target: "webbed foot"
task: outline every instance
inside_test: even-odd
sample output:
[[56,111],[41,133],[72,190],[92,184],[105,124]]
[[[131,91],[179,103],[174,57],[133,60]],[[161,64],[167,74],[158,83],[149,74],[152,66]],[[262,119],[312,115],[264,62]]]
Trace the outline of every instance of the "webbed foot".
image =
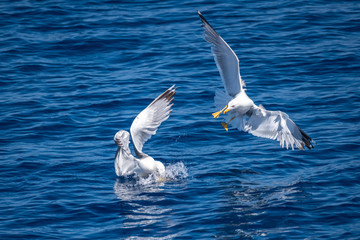
[[230,123],[221,123],[222,127],[227,131],[228,131],[228,124]]

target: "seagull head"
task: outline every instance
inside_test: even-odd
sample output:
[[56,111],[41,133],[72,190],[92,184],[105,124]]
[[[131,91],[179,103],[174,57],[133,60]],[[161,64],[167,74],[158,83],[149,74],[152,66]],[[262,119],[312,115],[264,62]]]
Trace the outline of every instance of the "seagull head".
[[122,130],[118,131],[115,135],[114,138],[115,143],[120,147],[124,147],[122,145],[124,140],[128,141],[129,139],[129,133],[127,131]]
[[224,110],[223,114],[225,114],[231,110],[235,109],[236,107],[235,102],[234,104],[234,99],[232,100],[227,104],[227,108]]

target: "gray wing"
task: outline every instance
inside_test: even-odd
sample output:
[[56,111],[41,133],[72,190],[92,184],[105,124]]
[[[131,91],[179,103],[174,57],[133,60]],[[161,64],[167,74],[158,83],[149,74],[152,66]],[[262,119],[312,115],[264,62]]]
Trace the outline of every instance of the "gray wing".
[[163,121],[167,120],[171,111],[171,103],[176,92],[174,88],[175,84],[167,90],[158,97],[141,112],[138,115],[133,122],[130,129],[132,139],[136,155],[140,158],[146,156],[142,152],[143,144],[155,134],[158,128]]
[[251,133],[255,136],[272,139],[276,140],[280,142],[281,147],[289,148],[290,145],[294,151],[294,146],[299,149],[304,150],[305,145],[308,149],[313,148],[312,139],[295,124],[289,117],[286,113],[279,111],[270,111],[266,110],[262,107],[258,107],[254,105],[251,112],[248,120],[245,126],[244,131]]
[[119,176],[125,176],[133,174],[134,172],[138,167],[137,159],[132,155],[130,150],[129,147],[129,136],[130,136],[129,132],[122,130],[121,130],[116,133],[114,140],[119,147],[118,148],[115,157],[114,166],[115,164],[115,171],[118,177]]
[[207,21],[202,14],[198,10],[198,15],[199,15],[203,24],[202,26],[205,30],[205,40],[208,42],[213,44],[212,51],[214,58],[222,79],[226,92],[230,95],[234,97],[239,93],[241,89],[245,84],[240,75],[239,61],[236,55],[230,47],[212,27]]

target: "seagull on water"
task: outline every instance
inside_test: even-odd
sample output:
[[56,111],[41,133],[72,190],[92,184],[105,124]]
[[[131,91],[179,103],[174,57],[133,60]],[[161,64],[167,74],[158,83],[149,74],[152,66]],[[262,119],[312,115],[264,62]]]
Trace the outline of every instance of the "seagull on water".
[[214,118],[218,118],[222,112],[224,114],[229,113],[226,118],[228,123],[221,123],[227,132],[230,121],[234,127],[241,131],[245,131],[258,137],[273,139],[280,142],[281,147],[292,148],[294,151],[294,146],[304,151],[304,147],[313,148],[312,139],[293,122],[286,113],[279,111],[271,111],[267,110],[261,105],[257,106],[247,95],[245,91],[245,84],[240,75],[239,62],[238,58],[231,48],[213,28],[198,10],[198,14],[203,24],[202,26],[205,30],[205,40],[213,45],[212,50],[216,64],[221,76],[226,93],[218,89],[215,94],[215,106],[222,109],[212,114]]
[[134,120],[130,128],[131,136],[136,157],[133,156],[129,148],[129,140],[130,136],[129,132],[122,130],[118,131],[114,136],[114,140],[118,147],[115,157],[115,169],[117,176],[126,176],[135,174],[140,177],[147,177],[151,174],[156,174],[161,180],[165,175],[165,167],[160,161],[156,161],[150,156],[142,152],[142,149],[145,142],[150,139],[152,135],[155,135],[158,128],[162,122],[168,119],[171,111],[173,97],[176,93],[175,84],[159,96],[142,111],[137,116]]

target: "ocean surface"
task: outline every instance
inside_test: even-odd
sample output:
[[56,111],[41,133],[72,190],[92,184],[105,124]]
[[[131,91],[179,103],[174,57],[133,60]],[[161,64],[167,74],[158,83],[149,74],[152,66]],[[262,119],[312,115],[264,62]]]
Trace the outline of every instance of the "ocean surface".
[[[51,1],[0,1],[0,239],[360,239],[360,1],[302,1],[298,0],[258,1],[134,1],[57,0]],[[201,12],[240,58],[241,74],[247,85],[247,94],[258,104],[263,104],[267,109],[284,111],[316,142],[315,149],[303,151],[282,149],[276,141],[255,137],[232,128],[227,132],[220,126],[221,119],[212,119],[214,91],[223,86],[210,49],[211,45],[203,40],[203,30],[196,10]],[[113,140],[114,134],[121,129],[128,131],[133,120],[152,100],[175,83],[178,88],[171,116],[145,145],[143,151],[166,165],[167,182],[159,182],[142,179],[117,177],[114,170],[114,158],[117,147]]]

